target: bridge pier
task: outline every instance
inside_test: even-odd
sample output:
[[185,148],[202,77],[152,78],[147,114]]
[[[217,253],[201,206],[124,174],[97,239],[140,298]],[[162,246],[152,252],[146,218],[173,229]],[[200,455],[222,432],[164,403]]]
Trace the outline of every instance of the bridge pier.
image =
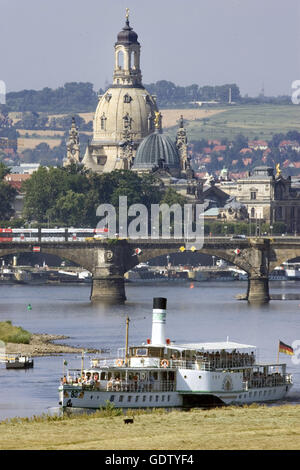
[[268,276],[253,276],[249,275],[248,280],[248,286],[247,297],[248,303],[253,304],[264,304],[270,302],[269,287],[269,283]]
[[269,270],[270,244],[269,240],[258,238],[250,239],[251,252],[247,254],[250,262],[251,260],[251,267],[248,273],[248,284],[247,299],[250,304],[265,304],[270,301],[269,288],[269,282],[268,278]]
[[117,243],[111,243],[103,245],[101,249],[97,248],[94,252],[94,263],[92,271],[92,286],[90,299],[94,302],[100,302],[114,304],[120,304],[124,303],[126,299],[124,273],[126,270],[126,265],[131,257],[131,249],[128,249],[127,243],[124,241]]
[[92,282],[92,286],[90,299],[95,302],[114,303],[123,303],[126,299],[124,281],[124,276],[112,275],[108,277],[93,277]]

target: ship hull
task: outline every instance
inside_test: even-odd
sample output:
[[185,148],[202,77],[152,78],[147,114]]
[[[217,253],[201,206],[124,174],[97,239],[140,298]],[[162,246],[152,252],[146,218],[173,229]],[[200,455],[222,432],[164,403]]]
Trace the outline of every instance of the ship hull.
[[7,362],[6,365],[6,369],[24,369],[33,368],[33,361],[28,361],[30,362]]
[[91,390],[83,390],[77,387],[63,386],[59,387],[59,403],[62,408],[99,409],[107,406],[108,403],[113,404],[116,408],[129,409],[172,408],[187,408],[212,406],[235,405],[272,402],[281,400],[285,397],[292,385],[285,384],[279,386],[255,388],[246,391],[214,392],[193,392],[189,391],[161,392],[133,392],[129,393]]

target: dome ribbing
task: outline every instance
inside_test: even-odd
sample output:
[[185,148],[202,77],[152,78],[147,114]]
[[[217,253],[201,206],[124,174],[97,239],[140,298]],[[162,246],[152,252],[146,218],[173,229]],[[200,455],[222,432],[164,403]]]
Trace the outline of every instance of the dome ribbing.
[[138,148],[134,162],[133,169],[140,170],[151,170],[156,167],[168,167],[170,170],[175,169],[180,169],[180,159],[178,151],[174,142],[167,136],[160,132],[156,131],[145,138],[141,143]]

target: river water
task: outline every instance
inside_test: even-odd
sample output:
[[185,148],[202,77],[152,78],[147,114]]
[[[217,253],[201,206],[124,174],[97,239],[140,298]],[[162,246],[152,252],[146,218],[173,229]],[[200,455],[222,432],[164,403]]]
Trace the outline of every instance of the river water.
[[[0,321],[7,320],[34,333],[60,334],[70,336],[63,342],[70,345],[96,349],[125,347],[125,320],[128,314],[130,318],[129,344],[139,344],[151,336],[152,308],[152,298],[162,296],[168,299],[166,332],[168,337],[179,342],[222,341],[227,339],[257,346],[259,361],[277,362],[278,340],[290,345],[300,337],[300,300],[272,300],[267,306],[250,306],[244,301],[238,301],[233,297],[246,291],[246,282],[153,282],[141,284],[126,284],[127,301],[125,305],[109,306],[89,303],[90,285],[33,286],[25,285],[0,285]],[[4,364],[0,364],[0,420],[17,416],[23,417],[46,413],[49,408],[58,406],[58,385],[63,372],[63,359],[67,360],[70,367],[80,367],[81,359],[75,355],[34,358],[33,370],[6,370]],[[280,354],[280,362],[287,363],[289,372],[294,375],[294,386],[285,402],[300,404],[300,366],[293,361],[291,356]],[[300,282],[270,282],[272,294],[299,294]],[[29,302],[32,306],[32,311],[26,310]]]

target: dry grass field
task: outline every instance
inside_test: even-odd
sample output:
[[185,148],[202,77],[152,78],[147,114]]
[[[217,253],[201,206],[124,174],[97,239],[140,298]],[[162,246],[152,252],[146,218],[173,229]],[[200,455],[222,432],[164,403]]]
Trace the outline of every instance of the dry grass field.
[[[291,130],[300,130],[300,106],[290,105],[251,105],[247,106],[238,106],[228,107],[222,111],[211,116],[207,115],[194,121],[192,120],[186,123],[186,127],[189,140],[212,139],[220,139],[227,138],[230,140],[234,139],[238,134],[242,133],[250,139],[255,139],[270,140],[275,133],[286,133]],[[174,128],[167,132],[175,138],[176,129]]]
[[35,135],[37,135],[41,137],[45,137],[62,136],[64,135],[64,131],[62,130],[47,130],[49,129],[41,130],[34,130],[18,129],[19,134],[23,137],[24,136],[27,134],[30,136]]
[[221,113],[225,111],[225,109],[200,109],[195,108],[195,109],[161,109],[162,118],[162,122],[163,128],[167,128],[177,126],[182,114],[185,121],[193,121],[198,119],[209,118],[214,115]]
[[[196,109],[161,109],[163,127],[166,128],[172,127],[177,125],[181,115],[183,115],[184,119],[188,121],[193,121],[197,119],[209,118],[214,115],[221,113],[225,111],[225,109]],[[79,116],[87,122],[92,121],[94,117],[94,113],[79,113]],[[55,117],[61,117],[64,115],[52,115],[48,118]]]
[[[275,133],[285,133],[291,130],[300,130],[300,107],[289,105],[261,105],[237,106],[231,107],[215,108],[175,109],[162,109],[161,112],[163,117],[162,124],[166,134],[175,139],[179,120],[181,115],[183,115],[184,121],[188,136],[189,141],[205,139],[217,139],[221,140],[224,138],[231,140],[241,133],[251,139],[257,139],[270,140]],[[31,149],[42,142],[46,142],[51,148],[60,144],[60,139],[55,139],[55,135],[62,135],[62,131],[45,130],[41,131],[20,130],[21,138],[17,140],[21,151],[27,148]],[[78,113],[87,122],[92,121],[95,113]],[[85,131],[80,133],[92,136],[92,132]],[[20,113],[13,113],[13,118],[20,117]],[[49,115],[49,118],[54,117],[61,117],[64,115]],[[27,133],[33,138],[25,139],[24,136]],[[32,136],[33,134],[37,134],[39,138]]]
[[[87,113],[75,113],[77,114],[82,118],[84,119],[86,123],[93,120],[94,116],[94,112],[89,112]],[[52,118],[59,118],[67,116],[67,114],[49,114],[49,120]]]
[[126,426],[123,421],[123,416],[104,416],[103,412],[67,418],[56,418],[14,419],[9,422],[0,423],[1,440],[0,445],[1,450],[21,449],[62,450],[171,450],[295,450],[300,448],[300,407],[287,405],[271,407],[253,405],[246,407],[231,407],[207,410],[196,409],[188,412],[156,410],[152,412],[138,412],[134,417],[134,423]]
[[37,146],[42,143],[47,143],[51,149],[52,148],[60,145],[61,141],[61,139],[49,138],[41,136],[41,138],[18,138],[18,148],[21,152],[27,149],[33,149]]

